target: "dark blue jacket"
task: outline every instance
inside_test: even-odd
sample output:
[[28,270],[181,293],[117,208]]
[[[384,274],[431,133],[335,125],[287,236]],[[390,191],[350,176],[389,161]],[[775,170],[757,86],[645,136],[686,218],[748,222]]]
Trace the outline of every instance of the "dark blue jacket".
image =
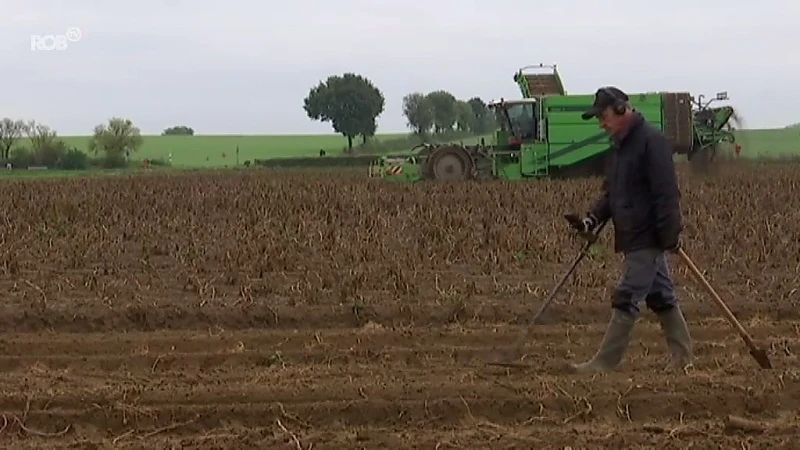
[[592,206],[591,213],[601,221],[613,219],[615,240],[614,251],[626,253],[645,248],[669,249],[677,245],[682,226],[679,198],[680,194],[672,154],[671,144],[662,132],[646,122],[637,111],[626,132],[615,140],[609,158],[603,185],[604,195]]

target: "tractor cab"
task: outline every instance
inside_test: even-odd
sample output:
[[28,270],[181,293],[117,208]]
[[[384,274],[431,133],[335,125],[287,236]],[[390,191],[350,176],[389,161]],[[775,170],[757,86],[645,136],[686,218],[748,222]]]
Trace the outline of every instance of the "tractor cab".
[[538,99],[534,98],[507,101],[502,99],[498,102],[489,103],[489,107],[494,111],[498,130],[496,134],[496,146],[512,150],[518,150],[523,142],[539,140],[540,136],[540,118]]

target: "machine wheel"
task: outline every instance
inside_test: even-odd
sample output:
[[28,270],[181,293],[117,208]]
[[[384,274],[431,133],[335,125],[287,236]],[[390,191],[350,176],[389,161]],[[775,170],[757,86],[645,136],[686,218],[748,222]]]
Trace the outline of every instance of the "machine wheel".
[[448,146],[437,149],[429,158],[428,168],[429,167],[434,179],[441,181],[462,181],[472,178],[473,168],[473,163],[471,158],[467,152],[462,148],[457,146]]
[[691,153],[689,158],[690,164],[696,173],[705,174],[711,174],[714,168],[714,164],[716,160],[717,152],[717,145],[712,145],[698,149]]

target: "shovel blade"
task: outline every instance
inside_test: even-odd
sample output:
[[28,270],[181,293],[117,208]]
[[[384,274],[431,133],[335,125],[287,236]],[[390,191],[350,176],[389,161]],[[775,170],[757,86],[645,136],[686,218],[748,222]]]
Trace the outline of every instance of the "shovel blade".
[[771,363],[765,350],[758,348],[753,348],[750,352],[753,357],[762,369],[772,369]]

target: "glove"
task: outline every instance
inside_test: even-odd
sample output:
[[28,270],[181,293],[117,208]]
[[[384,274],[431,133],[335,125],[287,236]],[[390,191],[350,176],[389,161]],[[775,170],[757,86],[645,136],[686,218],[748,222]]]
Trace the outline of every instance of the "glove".
[[571,227],[580,232],[589,232],[593,230],[599,224],[599,220],[595,216],[590,214],[581,219],[577,214],[569,213],[564,215],[565,218],[569,223]]

